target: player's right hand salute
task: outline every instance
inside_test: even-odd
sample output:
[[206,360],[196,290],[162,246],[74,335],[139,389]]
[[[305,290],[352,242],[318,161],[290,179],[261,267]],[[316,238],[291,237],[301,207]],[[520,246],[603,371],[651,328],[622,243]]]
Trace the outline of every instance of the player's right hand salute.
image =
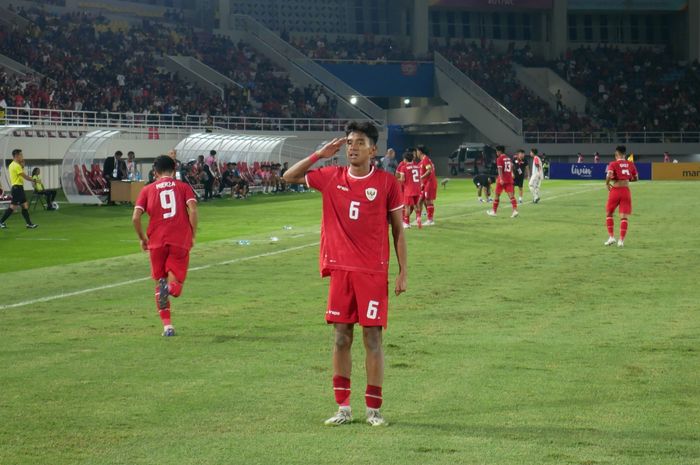
[[298,184],[306,184],[305,176],[306,172],[320,159],[325,159],[330,158],[337,154],[341,147],[347,144],[347,139],[344,137],[340,137],[334,139],[326,144],[320,149],[309,156],[301,160],[293,165],[284,173],[283,178],[287,183]]

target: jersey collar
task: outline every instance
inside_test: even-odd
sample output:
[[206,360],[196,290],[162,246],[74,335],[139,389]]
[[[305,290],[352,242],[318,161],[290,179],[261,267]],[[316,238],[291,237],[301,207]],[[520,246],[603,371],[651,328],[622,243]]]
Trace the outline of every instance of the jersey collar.
[[350,178],[355,179],[362,180],[360,179],[365,179],[369,177],[374,173],[375,169],[374,165],[370,167],[370,171],[367,175],[363,176],[355,176],[350,173],[350,171],[349,166],[347,173]]

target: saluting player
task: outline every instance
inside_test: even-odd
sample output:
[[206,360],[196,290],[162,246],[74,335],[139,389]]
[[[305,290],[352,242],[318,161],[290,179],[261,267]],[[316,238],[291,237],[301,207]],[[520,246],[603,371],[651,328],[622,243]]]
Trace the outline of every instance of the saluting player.
[[498,176],[496,182],[495,197],[492,210],[487,210],[488,216],[496,216],[500,200],[500,196],[503,191],[506,192],[511,202],[512,208],[511,218],[517,217],[519,213],[517,209],[517,205],[514,194],[513,164],[511,160],[505,153],[505,147],[501,145],[496,147],[497,157],[496,163],[498,172]]
[[420,178],[420,168],[418,164],[414,162],[414,151],[407,151],[404,155],[404,159],[397,168],[396,173],[397,178],[403,187],[403,198],[404,206],[403,225],[404,229],[410,228],[410,216],[415,208],[416,213],[416,223],[419,228],[422,228],[421,219],[420,197],[421,193]]
[[422,196],[422,202],[426,205],[427,215],[426,226],[430,226],[434,225],[434,212],[435,208],[434,203],[437,193],[437,181],[434,164],[430,158],[428,148],[420,144],[416,149],[420,169],[420,173]]
[[[162,335],[167,337],[176,335],[171,319],[169,296],[178,297],[181,293],[188,269],[189,259],[189,252],[193,244],[198,220],[195,195],[190,185],[175,179],[175,162],[170,156],[162,155],[156,158],[154,164],[156,181],[144,187],[137,198],[132,218],[133,225],[140,240],[142,249],[149,251],[153,278],[156,282],[156,304],[164,329]],[[145,211],[150,218],[146,234],[144,234],[140,220]]]
[[[333,356],[333,388],[339,409],[335,415],[325,421],[325,425],[341,425],[353,421],[350,405],[353,329],[356,322],[362,326],[366,358],[367,386],[365,395],[367,422],[374,427],[386,424],[381,412],[384,369],[384,356],[382,346],[382,329],[387,327],[388,301],[388,275],[389,251],[388,230],[390,224],[399,270],[394,286],[396,296],[406,290],[407,276],[407,253],[402,224],[402,201],[399,183],[392,174],[372,167],[371,160],[376,154],[378,135],[376,127],[370,123],[351,122],[345,127],[346,137],[335,139],[308,157],[296,163],[283,175],[286,182],[299,184],[304,183],[322,193],[323,207],[320,254],[320,270],[322,276],[331,276],[325,321],[334,325],[335,338]],[[333,157],[345,145],[349,166],[330,166],[308,171],[319,160]]]
[[[617,243],[618,247],[623,247],[628,227],[628,217],[632,212],[632,206],[631,193],[629,187],[629,182],[636,182],[638,179],[638,174],[634,162],[626,160],[626,147],[621,145],[615,148],[615,160],[608,165],[607,170],[606,183],[609,193],[606,209],[606,224],[609,237],[605,243],[606,247]],[[619,207],[620,225],[620,235],[617,241],[614,236],[614,222],[613,215],[616,208]]]

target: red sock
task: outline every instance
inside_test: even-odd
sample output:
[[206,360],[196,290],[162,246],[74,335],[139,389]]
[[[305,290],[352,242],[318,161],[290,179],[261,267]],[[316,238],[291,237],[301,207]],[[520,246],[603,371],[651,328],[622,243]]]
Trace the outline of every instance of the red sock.
[[171,313],[170,308],[167,308],[163,310],[159,310],[159,315],[161,319],[164,326],[171,325]]
[[383,399],[382,398],[382,387],[378,386],[367,385],[365,397],[366,402],[366,406],[369,408],[379,409],[381,407]]
[[410,223],[409,222],[409,216],[406,211],[407,210],[404,210],[403,217],[403,222],[406,224]]
[[168,289],[169,295],[173,296],[174,297],[178,297],[181,295],[182,289],[183,286],[181,282],[177,281],[173,281],[168,284]]
[[335,399],[339,406],[347,406],[350,404],[351,384],[351,380],[347,378],[337,375],[333,376],[333,386],[335,397]]
[[429,205],[426,207],[427,211],[427,217],[428,221],[432,221],[433,219],[434,213],[434,209],[435,209],[434,205]]
[[496,213],[498,209],[499,203],[499,198],[495,198],[493,202],[493,209],[494,213]]
[[613,217],[609,216],[607,217],[606,218],[606,222],[607,230],[609,234],[610,237],[614,237],[614,221]]
[[514,197],[510,199],[512,207],[512,208],[514,211],[517,210],[517,203],[515,197]]
[[623,218],[621,219],[620,228],[620,240],[624,241],[628,228],[628,222],[627,218]]

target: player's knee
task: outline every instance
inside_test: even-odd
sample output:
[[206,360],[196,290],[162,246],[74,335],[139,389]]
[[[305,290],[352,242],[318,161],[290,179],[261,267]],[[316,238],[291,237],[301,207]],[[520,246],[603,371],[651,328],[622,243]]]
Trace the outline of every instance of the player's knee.
[[352,333],[336,329],[334,343],[336,350],[340,350],[345,351],[350,349],[352,345],[353,338]]
[[365,328],[364,335],[364,343],[367,353],[380,353],[382,350],[382,338],[381,327],[377,328]]

